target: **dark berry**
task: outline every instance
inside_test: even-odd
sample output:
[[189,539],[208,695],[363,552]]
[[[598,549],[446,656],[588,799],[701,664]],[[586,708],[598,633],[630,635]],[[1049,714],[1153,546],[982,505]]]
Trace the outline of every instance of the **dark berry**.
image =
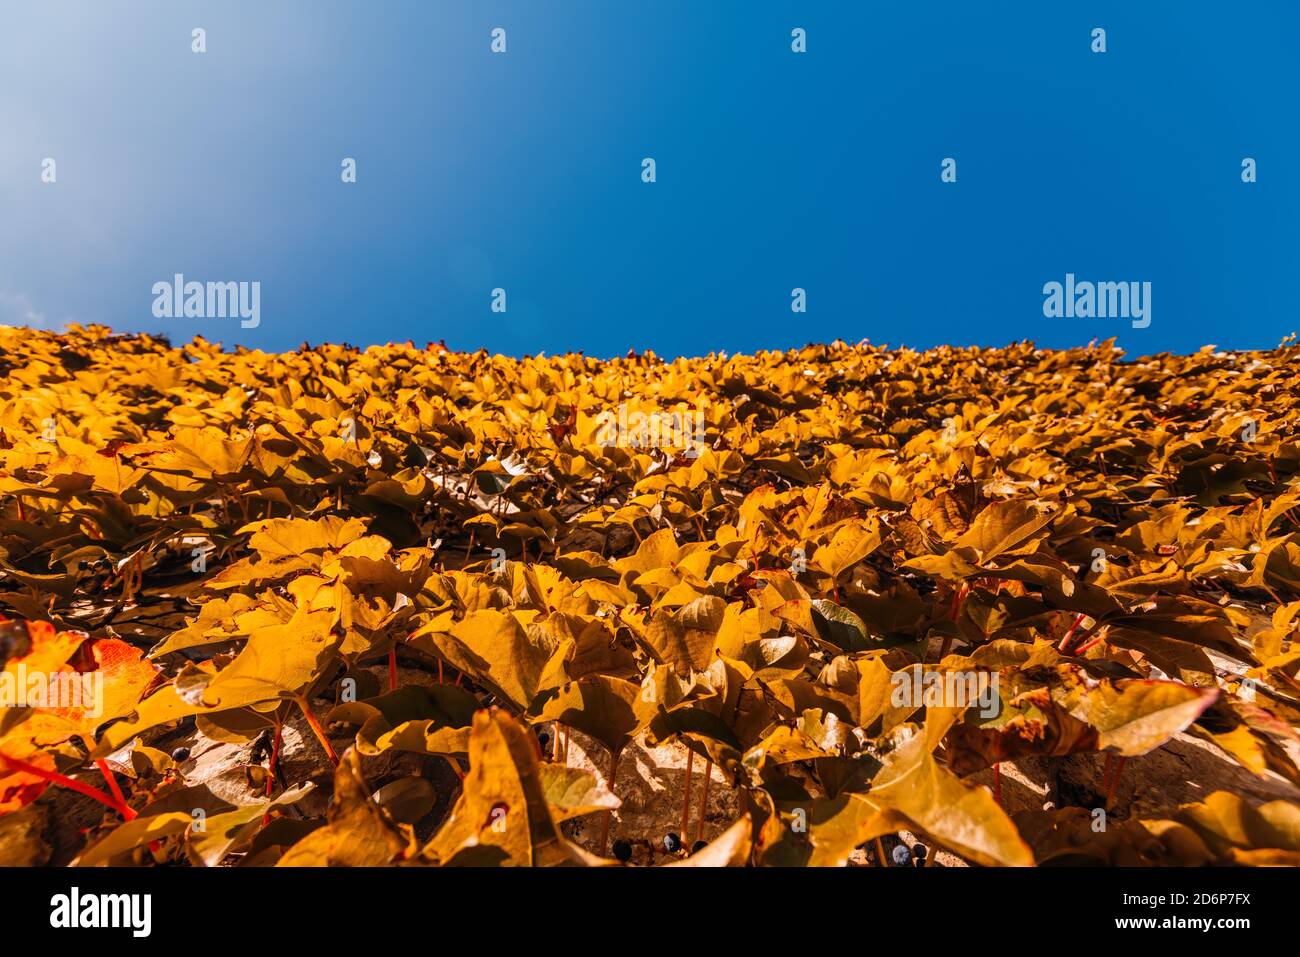
[[664,847],[668,853],[675,853],[682,848],[682,842],[680,836],[674,832],[669,832],[664,836],[663,841]]
[[924,860],[928,854],[928,849],[925,844],[918,843],[913,846],[912,852],[915,859],[920,860]]
[[538,733],[538,739],[542,748],[545,749],[549,746],[550,740],[550,736],[548,732],[543,731]]
[[895,866],[906,866],[910,864],[911,860],[910,852],[907,846],[900,844],[894,848],[891,854],[892,860]]
[[619,862],[626,863],[632,858],[632,846],[627,840],[616,840],[612,846],[613,855]]
[[177,762],[185,762],[190,756],[190,749],[186,747],[177,747],[171,754],[171,758]]
[[692,846],[691,853],[694,854],[705,848],[708,843],[702,840],[697,840]]

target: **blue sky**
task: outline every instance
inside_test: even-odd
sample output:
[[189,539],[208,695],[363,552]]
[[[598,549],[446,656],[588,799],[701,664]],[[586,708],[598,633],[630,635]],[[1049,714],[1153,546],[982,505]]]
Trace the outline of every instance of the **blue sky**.
[[[1129,353],[1271,347],[1297,326],[1300,196],[1290,161],[1300,155],[1299,4],[1277,1],[1240,7],[1196,2],[930,4],[579,0],[296,0],[4,2],[0,26],[0,321],[56,327],[70,320],[276,350],[325,341],[443,340],[456,349],[613,355],[635,347],[669,355],[788,347],[837,338],[909,345],[999,345],[1026,338],[1054,348],[1114,335]],[[178,273],[191,280],[261,282],[261,325],[249,330],[230,318],[155,319],[151,286]],[[1151,282],[1151,325],[1139,330],[1122,318],[1045,318],[1043,285],[1069,273],[1081,280]],[[357,159],[358,182],[340,182],[341,158]],[[1258,183],[1241,182],[1242,158],[1258,160]],[[807,313],[790,312],[792,288],[807,289]],[[192,28],[206,29],[208,53],[191,53]],[[957,160],[957,183],[940,182],[942,158]],[[489,50],[493,27],[507,30],[506,54]],[[791,52],[792,28],[807,30],[807,53]],[[1090,51],[1092,28],[1106,29],[1107,53]],[[657,183],[641,182],[642,158],[656,159]],[[56,159],[57,182],[40,182],[44,158]],[[489,309],[495,287],[507,290],[507,312]]]

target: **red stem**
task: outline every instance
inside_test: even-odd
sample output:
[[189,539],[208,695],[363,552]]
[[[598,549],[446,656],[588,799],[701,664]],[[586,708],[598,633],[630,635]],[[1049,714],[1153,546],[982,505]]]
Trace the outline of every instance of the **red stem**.
[[1081,655],[1105,639],[1102,635],[1098,635],[1073,651],[1074,656]]
[[334,766],[338,767],[339,759],[323,729],[312,712],[309,704],[303,696],[295,696],[295,700],[312,730]]
[[994,793],[995,801],[1000,807],[1002,803],[1002,792],[1001,783],[1000,762],[994,764],[995,779],[994,780]]
[[1058,651],[1064,653],[1068,646],[1069,641],[1083,620],[1086,616],[1082,613],[1078,613],[1075,618],[1073,623],[1061,640],[1058,645]]
[[1110,810],[1118,783],[1124,766],[1127,760],[1126,756],[1120,756],[1116,763],[1115,770],[1110,782],[1105,804],[1105,809]]
[[[281,745],[283,725],[277,724],[275,732],[268,770],[268,776],[266,784],[265,795],[269,799],[272,794],[277,763]],[[270,821],[270,809],[263,815],[262,826],[265,827]]]
[[29,774],[76,791],[101,803],[120,813],[127,821],[137,816],[137,812],[104,792],[54,771],[47,770],[22,760],[0,753],[0,760],[13,769]]
[[96,764],[109,787],[111,793],[121,805],[126,806],[127,803],[124,795],[105,759],[97,759]]
[[395,646],[389,650],[388,659],[389,685],[389,691],[397,690],[398,685],[398,679],[396,651]]

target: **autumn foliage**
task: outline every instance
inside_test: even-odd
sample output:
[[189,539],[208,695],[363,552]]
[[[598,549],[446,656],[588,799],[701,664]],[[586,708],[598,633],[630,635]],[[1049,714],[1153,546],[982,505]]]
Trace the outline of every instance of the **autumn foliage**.
[[[1113,347],[893,350],[862,344],[664,361],[649,353],[606,361],[577,354],[519,359],[404,345],[306,348],[278,355],[75,328],[63,334],[0,328],[0,658],[5,675],[102,675],[96,706],[0,707],[0,863],[44,863],[58,817],[40,811],[69,796],[96,802],[104,818],[70,841],[77,864],[612,864],[613,831],[579,843],[566,822],[608,822],[620,799],[608,773],[632,742],[675,743],[723,773],[740,811],[706,847],[659,857],[676,865],[841,864],[903,830],[970,863],[1300,864],[1300,800],[1253,801],[1228,791],[1096,829],[1089,805],[1011,814],[987,781],[1006,762],[1104,754],[1103,804],[1125,764],[1190,735],[1254,776],[1300,791],[1300,649],[1294,644],[1300,601],[1300,349],[1128,359]],[[201,826],[187,802],[195,790],[168,742],[181,730],[248,750],[259,801],[205,803]],[[945,675],[996,675],[996,714],[965,703],[897,693]],[[455,773],[445,811],[431,816],[436,788],[418,775],[369,772],[394,752],[436,760]],[[333,773],[290,781],[276,763],[291,721]],[[677,445],[630,438],[610,422],[687,421],[694,430]],[[564,738],[577,732],[601,745],[600,773],[567,766]]]

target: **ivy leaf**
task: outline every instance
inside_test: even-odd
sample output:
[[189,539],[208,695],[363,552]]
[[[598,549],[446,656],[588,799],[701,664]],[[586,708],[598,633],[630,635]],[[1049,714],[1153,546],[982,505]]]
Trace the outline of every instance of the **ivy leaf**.
[[620,807],[622,802],[610,791],[603,780],[583,769],[548,763],[541,763],[539,768],[544,798],[550,806],[553,818],[557,824],[570,819],[599,811],[612,810]]
[[309,612],[284,624],[263,628],[250,635],[242,651],[208,683],[201,693],[200,701],[204,707],[223,710],[260,704],[301,693],[318,679],[334,656],[342,638],[332,632],[332,616],[327,612]]
[[537,694],[548,663],[556,650],[557,643],[548,639],[543,633],[524,629],[513,613],[486,609],[471,613],[453,627],[450,634],[469,654],[465,670],[487,682],[522,712],[530,706]]
[[[463,792],[443,825],[421,854],[439,863],[496,863],[523,866],[546,866],[605,863],[569,844],[560,832],[547,801],[532,734],[500,709],[483,710],[474,715],[469,748],[470,770],[463,783]],[[472,851],[474,858],[463,857]]]
[[811,564],[835,580],[879,548],[882,542],[880,523],[873,519],[868,521],[851,521],[839,527],[827,544],[818,548],[812,557]]
[[936,761],[928,749],[926,735],[918,733],[885,758],[865,799],[876,809],[889,812],[908,822],[910,827],[931,835],[933,839],[974,862],[987,865],[1026,866],[1033,864],[1033,854],[987,788],[968,786]]
[[445,684],[433,687],[413,686],[399,689],[362,702],[347,703],[334,707],[327,716],[328,722],[344,722],[360,725],[356,738],[356,749],[363,755],[376,755],[388,750],[395,750],[429,754],[458,754],[467,751],[469,730],[473,714],[480,706],[477,698],[461,687]]
[[326,866],[368,867],[388,865],[410,855],[413,845],[386,810],[371,799],[369,788],[362,775],[359,755],[355,749],[349,749],[342,757],[334,775],[334,789],[325,826],[314,831],[289,849],[277,862],[277,866],[321,867]]
[[645,727],[657,712],[656,703],[644,701],[641,686],[625,680],[597,674],[572,682],[562,687],[557,695],[546,703],[537,717],[539,722],[555,721],[578,730],[600,741],[612,755],[618,756],[638,731]]

